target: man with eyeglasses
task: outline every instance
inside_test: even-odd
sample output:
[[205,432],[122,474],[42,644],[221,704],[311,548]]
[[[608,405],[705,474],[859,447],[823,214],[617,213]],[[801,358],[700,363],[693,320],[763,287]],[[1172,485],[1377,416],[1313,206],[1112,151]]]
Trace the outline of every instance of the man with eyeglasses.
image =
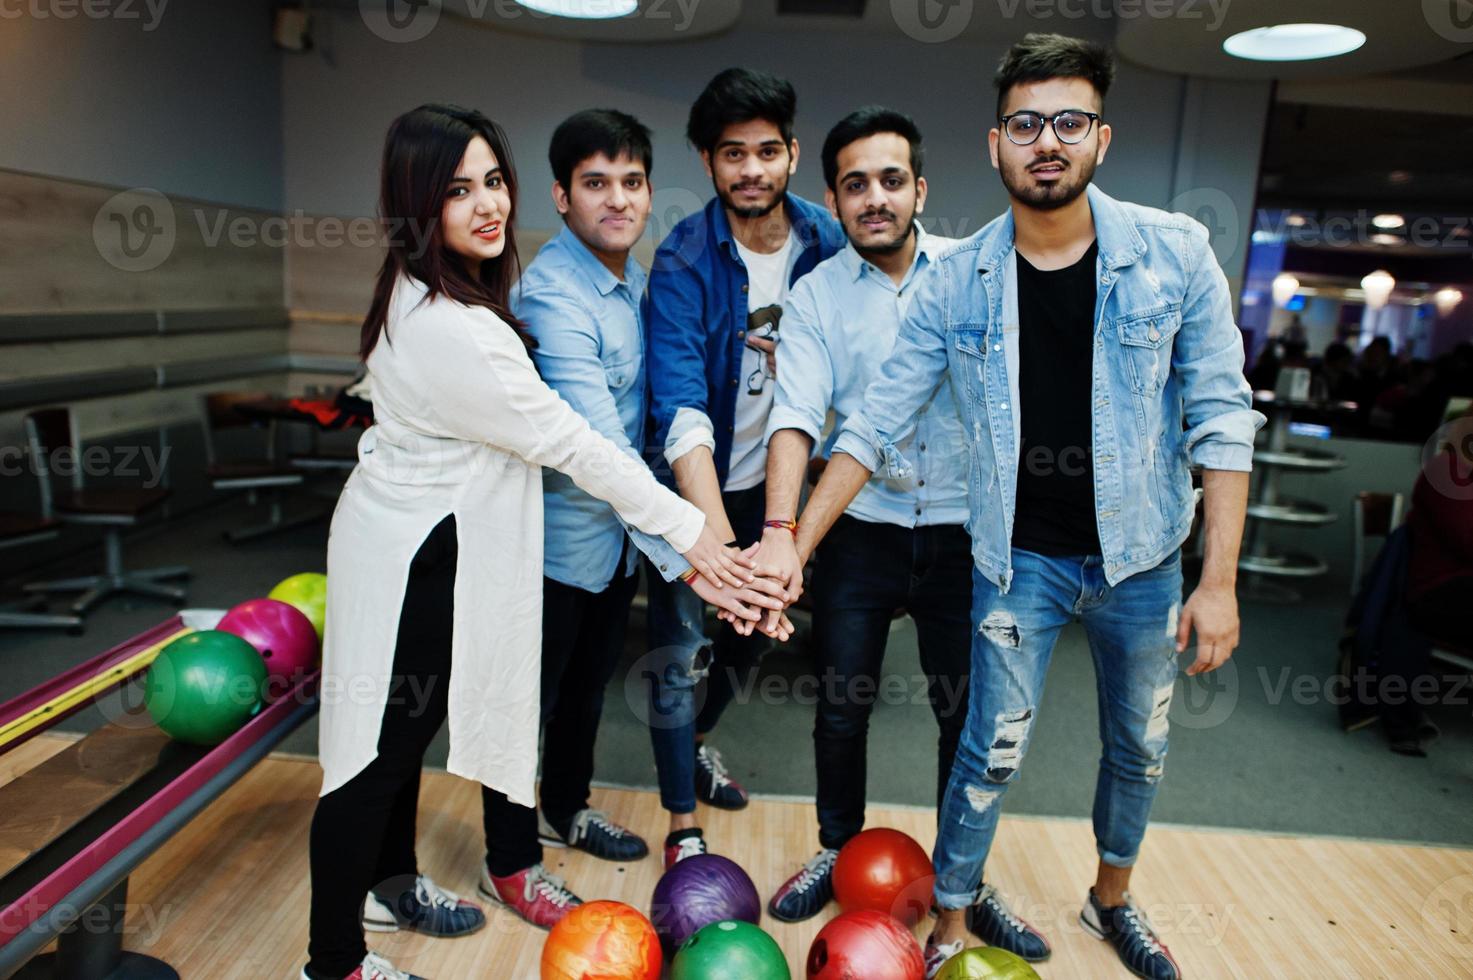
[[[845,244],[842,230],[823,208],[787,192],[798,163],[799,145],[792,132],[797,100],[790,82],[762,72],[732,67],[713,77],[690,110],[687,133],[714,185],[715,198],[675,226],[657,250],[648,283],[648,357],[655,446],[662,448],[680,494],[701,508],[723,539],[745,548],[759,542],[764,515],[765,431],[773,397],[774,360],[782,305],[792,284]],[[768,644],[766,637],[721,630],[713,645],[703,631],[704,606],[698,595],[649,575],[649,659],[641,669],[649,689],[649,719],[662,805],[671,816],[664,850],[665,866],[706,850],[695,804],[738,810],[747,805],[747,795],[705,739]]]
[[[1031,742],[1051,652],[1064,624],[1083,622],[1095,667],[1102,748],[1092,817],[1100,862],[1080,918],[1086,930],[1111,944],[1129,971],[1152,980],[1175,980],[1180,970],[1127,890],[1163,769],[1177,658],[1196,629],[1198,647],[1186,674],[1213,670],[1226,661],[1239,641],[1235,580],[1255,431],[1264,418],[1253,410],[1227,285],[1203,227],[1188,217],[1114,200],[1090,183],[1111,142],[1102,104],[1115,68],[1107,50],[1079,39],[1032,33],[1007,53],[996,76],[998,125],[988,133],[991,159],[1010,197],[1010,209],[974,236],[943,252],[918,286],[890,357],[835,441],[829,465],[800,520],[796,551],[805,558],[874,472],[903,479],[914,467],[900,447],[941,381],[950,380],[969,441],[969,528],[973,544],[973,638],[969,711],[938,821],[934,894],[940,916],[926,947],[927,977],[964,945],[967,931],[1034,961],[1050,954],[1045,937],[1014,913],[982,876],[1003,798]],[[1200,583],[1183,605],[1180,549],[1194,517],[1190,466],[1203,468],[1205,556]]]

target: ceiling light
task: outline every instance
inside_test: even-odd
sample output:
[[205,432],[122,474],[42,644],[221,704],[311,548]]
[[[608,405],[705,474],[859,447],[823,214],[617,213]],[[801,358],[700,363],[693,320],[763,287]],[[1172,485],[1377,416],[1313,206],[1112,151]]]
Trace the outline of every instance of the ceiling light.
[[1298,279],[1287,272],[1277,275],[1272,283],[1272,294],[1274,304],[1281,308],[1285,307],[1298,291],[1300,284]]
[[1452,287],[1446,287],[1439,290],[1432,296],[1439,314],[1444,317],[1449,315],[1464,298],[1461,291]]
[[1231,56],[1258,61],[1301,61],[1339,56],[1360,48],[1366,41],[1365,34],[1352,28],[1329,24],[1299,23],[1262,27],[1236,34],[1224,41],[1223,48]]
[[537,12],[560,17],[579,19],[609,19],[627,16],[638,9],[638,0],[516,0],[520,5]]
[[1369,240],[1375,244],[1385,246],[1399,246],[1405,244],[1404,239],[1399,235],[1384,233],[1374,233],[1369,236]]
[[1392,230],[1405,226],[1405,218],[1400,214],[1387,214],[1378,214],[1372,218],[1372,224],[1376,227],[1381,229]]
[[1362,288],[1365,292],[1367,304],[1371,309],[1380,309],[1386,306],[1396,285],[1395,279],[1386,270],[1376,270],[1364,277],[1361,281]]
[[1286,220],[1286,224],[1291,227],[1302,227],[1308,224],[1308,220],[1304,215],[1298,214],[1290,214]]

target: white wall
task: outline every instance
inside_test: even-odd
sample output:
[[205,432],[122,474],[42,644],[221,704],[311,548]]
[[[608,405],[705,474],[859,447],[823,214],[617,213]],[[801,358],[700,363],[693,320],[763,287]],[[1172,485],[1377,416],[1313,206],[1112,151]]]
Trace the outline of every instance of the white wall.
[[[412,43],[389,43],[370,33],[354,15],[339,15],[326,29],[331,57],[292,57],[283,62],[287,208],[349,216],[373,213],[382,136],[393,116],[426,101],[453,101],[483,110],[507,128],[524,185],[521,220],[526,226],[551,227],[558,221],[546,193],[551,180],[544,153],[558,121],[583,107],[612,106],[635,114],[655,131],[656,235],[711,196],[711,187],[683,136],[688,106],[711,76],[732,64],[772,70],[792,80],[799,94],[797,134],[804,153],[792,188],[806,197],[822,197],[819,151],[828,128],[848,111],[872,101],[912,114],[926,136],[932,230],[960,236],[974,232],[1005,207],[1005,193],[985,158],[985,133],[995,109],[990,77],[1004,47],[922,43],[851,34],[761,33],[739,29],[717,38],[667,45],[604,45],[535,39],[442,19],[428,37]],[[1220,255],[1234,280],[1241,272],[1269,91],[1268,84],[1191,80],[1123,65],[1106,108],[1116,142],[1096,180],[1111,194],[1160,207],[1172,202],[1217,223],[1223,240]]]

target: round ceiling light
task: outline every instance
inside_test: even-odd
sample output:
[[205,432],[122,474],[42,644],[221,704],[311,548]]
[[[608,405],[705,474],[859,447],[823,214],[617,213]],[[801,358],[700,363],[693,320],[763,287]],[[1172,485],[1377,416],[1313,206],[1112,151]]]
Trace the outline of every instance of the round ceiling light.
[[1229,55],[1254,61],[1303,61],[1339,56],[1356,50],[1366,43],[1366,34],[1352,28],[1329,24],[1300,23],[1276,25],[1249,30],[1234,35],[1223,42],[1223,48]]
[[576,19],[612,19],[626,16],[636,11],[638,7],[638,0],[515,0],[521,5],[533,11],[554,16]]

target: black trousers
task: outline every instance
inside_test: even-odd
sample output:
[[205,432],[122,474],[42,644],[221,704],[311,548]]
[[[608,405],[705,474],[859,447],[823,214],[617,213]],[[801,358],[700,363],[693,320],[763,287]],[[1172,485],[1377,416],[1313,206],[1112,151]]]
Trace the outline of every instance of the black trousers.
[[361,918],[362,905],[370,888],[394,895],[413,884],[417,871],[415,851],[416,812],[424,753],[446,718],[450,672],[457,548],[455,521],[450,515],[430,532],[411,563],[397,636],[392,675],[379,738],[377,756],[358,776],[319,799],[310,831],[311,902],[308,974],[316,980],[337,980],[353,972],[366,954]]
[[[594,766],[595,743],[607,686],[623,653],[631,605],[639,583],[638,574],[616,578],[605,590],[594,593],[545,578],[541,685],[543,736],[540,799],[543,816],[561,833],[566,834],[573,818],[588,805]],[[543,854],[538,840],[536,810],[511,803],[502,793],[483,791],[483,814],[488,870],[497,877],[513,874],[540,861]]]

